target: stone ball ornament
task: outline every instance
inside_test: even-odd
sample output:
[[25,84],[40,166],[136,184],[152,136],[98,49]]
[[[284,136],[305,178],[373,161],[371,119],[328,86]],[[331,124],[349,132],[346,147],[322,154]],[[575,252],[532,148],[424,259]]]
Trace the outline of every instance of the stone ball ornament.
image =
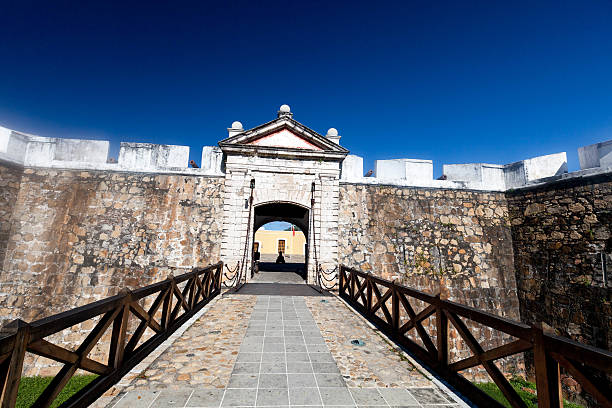
[[290,106],[286,104],[282,104],[284,105],[281,105],[279,111],[284,113],[288,113],[292,110],[290,110]]
[[243,127],[242,123],[238,121],[234,121],[231,126],[232,129],[243,129]]
[[327,136],[338,136],[338,131],[337,129],[332,127],[333,128],[328,129],[327,134]]

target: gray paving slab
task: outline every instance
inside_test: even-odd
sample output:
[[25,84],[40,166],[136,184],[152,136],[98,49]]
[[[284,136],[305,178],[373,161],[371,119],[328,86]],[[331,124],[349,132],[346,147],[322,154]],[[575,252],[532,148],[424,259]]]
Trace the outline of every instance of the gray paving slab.
[[335,388],[319,388],[319,390],[323,404],[324,405],[349,405],[354,406],[355,404],[351,394],[347,388],[343,387],[337,387]]
[[260,374],[258,388],[288,388],[287,383],[287,374]]
[[418,406],[418,402],[406,389],[398,388],[379,388],[378,390],[388,404],[392,406]]
[[223,398],[225,390],[221,389],[196,389],[192,394],[187,403],[185,407],[197,407],[208,408],[219,407]]
[[302,373],[313,373],[313,364],[309,362],[302,362],[288,361],[287,364],[287,372],[289,373],[293,373],[297,374]]
[[423,405],[430,404],[448,404],[449,402],[446,398],[441,395],[436,389],[432,388],[409,388],[408,390],[416,399],[419,403]]
[[134,408],[149,407],[154,400],[160,395],[161,391],[153,391],[146,390],[142,391],[132,391],[125,394],[114,407],[118,408]]
[[260,369],[260,373],[286,373],[288,363],[283,362],[267,363],[263,363],[262,361]]
[[229,388],[225,390],[221,406],[254,406],[256,398],[256,389],[231,389]]
[[230,378],[227,388],[257,388],[258,384],[259,376],[258,374],[233,374]]
[[288,389],[284,388],[285,389],[274,388],[270,389],[262,388],[257,389],[257,406],[282,406],[289,405],[289,400]]
[[187,401],[193,392],[193,390],[189,390],[176,390],[170,391],[166,390],[161,392],[160,394],[153,402],[149,407],[152,408],[180,407],[184,407],[186,405]]
[[307,406],[321,406],[322,403],[318,388],[312,388],[289,388],[289,399],[292,406],[309,405]]
[[387,406],[386,401],[377,388],[351,388],[350,391],[356,404],[359,406]]
[[300,373],[296,374],[287,374],[288,388],[304,388],[317,387],[317,382],[314,374],[310,373]]

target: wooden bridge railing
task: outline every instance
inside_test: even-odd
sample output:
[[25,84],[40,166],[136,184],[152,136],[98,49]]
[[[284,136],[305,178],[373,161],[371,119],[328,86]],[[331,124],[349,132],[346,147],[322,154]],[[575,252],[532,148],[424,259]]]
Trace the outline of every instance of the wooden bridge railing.
[[[458,373],[463,370],[481,365],[499,388],[511,405],[516,408],[522,408],[526,405],[496,365],[495,360],[528,351],[533,351],[538,403],[538,407],[563,407],[560,379],[560,365],[603,407],[612,407],[612,392],[608,383],[596,380],[588,373],[594,369],[606,374],[612,373],[612,353],[575,342],[565,338],[546,333],[540,328],[523,324],[434,296],[341,265],[339,277],[339,295],[398,344],[407,349],[429,366],[479,406],[498,407],[502,406]],[[506,334],[516,339],[510,343],[485,351],[467,326],[465,321],[470,321]],[[449,363],[449,328],[454,329],[470,349],[473,356]],[[423,321],[434,316],[435,322],[432,337],[423,326]],[[408,299],[415,299],[425,305],[423,310],[416,312]],[[423,345],[418,344],[406,335],[411,329],[415,330]],[[435,345],[432,338],[435,333]]]
[[[26,352],[51,359],[64,365],[34,403],[33,407],[49,407],[77,370],[81,369],[98,375],[98,377],[65,402],[61,407],[85,407],[94,401],[220,292],[223,264],[219,263],[208,267],[195,269],[188,273],[131,291],[125,289],[118,295],[30,323],[17,320],[7,324],[0,335],[0,398],[2,408],[14,408]],[[93,319],[98,321],[74,352],[44,339],[76,325]],[[87,356],[110,327],[110,346],[106,365]],[[148,296],[155,296],[148,310],[144,309]],[[149,327],[154,333],[150,338],[146,339],[142,336]]]

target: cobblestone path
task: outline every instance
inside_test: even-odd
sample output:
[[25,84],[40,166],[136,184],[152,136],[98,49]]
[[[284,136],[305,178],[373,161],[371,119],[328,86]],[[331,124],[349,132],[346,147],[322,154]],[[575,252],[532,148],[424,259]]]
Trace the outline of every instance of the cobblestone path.
[[[96,405],[120,408],[185,407],[403,407],[446,408],[464,406],[457,398],[441,388],[386,341],[360,317],[335,297],[275,296],[253,296],[227,295],[220,299],[141,373],[133,373],[131,379],[126,379]],[[362,346],[351,345],[351,339],[360,339],[366,343]]]

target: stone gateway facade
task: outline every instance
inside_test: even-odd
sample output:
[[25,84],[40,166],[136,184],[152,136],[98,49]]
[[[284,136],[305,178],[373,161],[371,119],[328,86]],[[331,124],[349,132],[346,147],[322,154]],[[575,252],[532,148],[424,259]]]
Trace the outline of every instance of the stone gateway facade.
[[[612,340],[610,274],[612,259],[610,142],[581,148],[581,171],[568,174],[565,152],[503,165],[477,164],[444,165],[444,177],[434,181],[432,161],[408,159],[377,160],[375,173],[364,177],[363,160],[340,145],[338,132],[332,127],[324,136],[296,121],[288,106],[283,105],[274,120],[248,130],[235,121],[217,146],[204,146],[200,166],[188,167],[189,147],[122,142],[118,161],[108,159],[108,142],[36,137],[0,127],[0,321],[22,318],[28,322],[113,295],[122,287],[138,287],[193,268],[223,260],[227,266],[250,265],[255,231],[268,221],[283,220],[297,224],[306,236],[308,282],[315,284],[315,263],[329,271],[341,263],[432,293],[437,292],[452,300],[526,323],[544,321],[563,335],[610,350]],[[491,347],[505,341],[485,329],[475,334]],[[468,351],[459,341],[451,347],[458,357]]]

